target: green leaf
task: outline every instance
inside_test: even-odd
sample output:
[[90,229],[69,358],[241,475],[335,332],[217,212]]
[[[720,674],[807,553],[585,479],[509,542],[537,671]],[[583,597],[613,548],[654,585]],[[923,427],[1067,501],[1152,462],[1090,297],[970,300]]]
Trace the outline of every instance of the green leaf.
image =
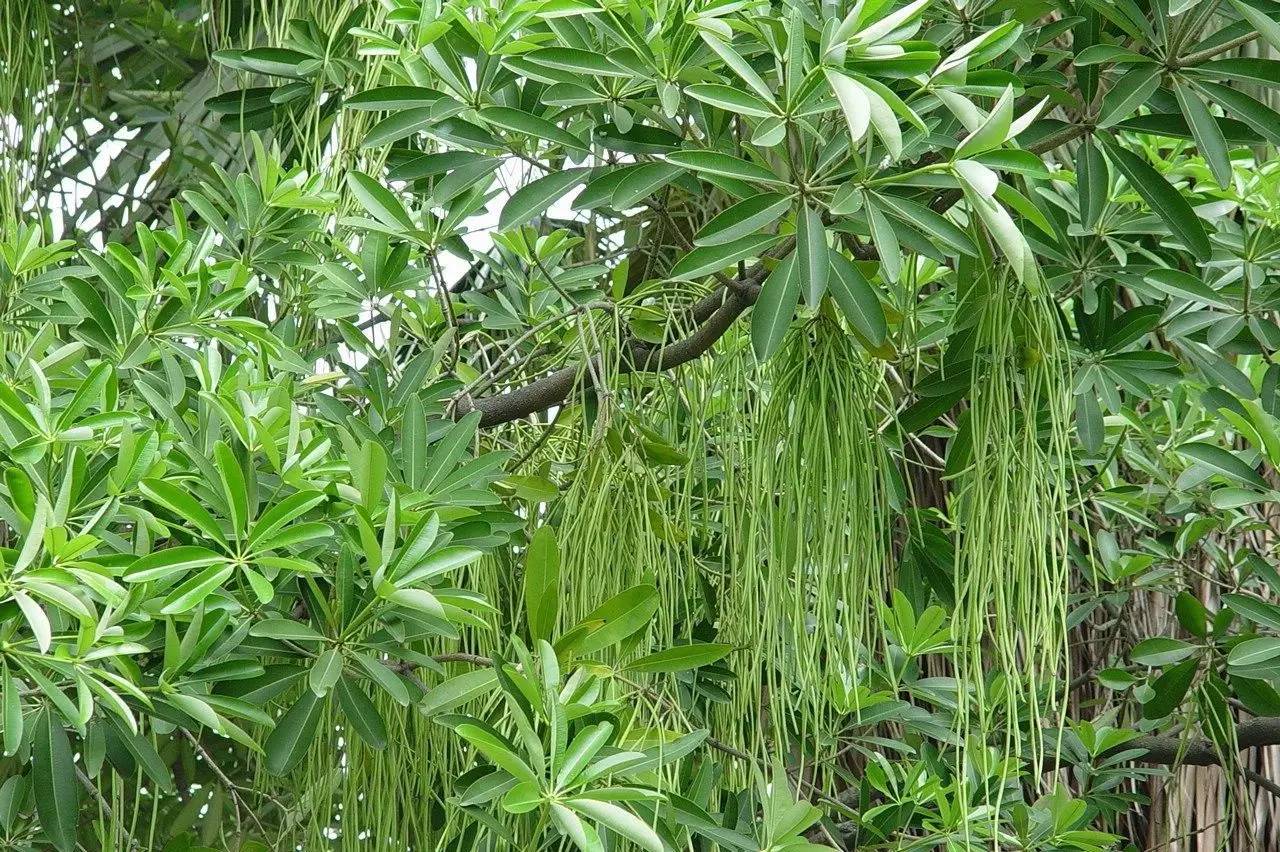
[[656,832],[645,822],[623,807],[607,802],[579,797],[567,800],[567,804],[575,810],[605,826],[618,835],[630,841],[648,852],[664,852],[663,842]]
[[410,231],[414,229],[413,222],[398,198],[376,180],[361,172],[353,171],[347,175],[347,183],[357,201],[377,220],[389,228]]
[[643,199],[648,197],[680,175],[683,171],[680,167],[666,163],[647,163],[628,171],[618,183],[611,196],[610,205],[614,210],[625,210],[635,206]]
[[36,811],[45,835],[55,848],[67,852],[76,848],[76,844],[80,799],[80,786],[76,778],[72,752],[65,730],[51,709],[46,709],[36,721],[32,757],[32,780]]
[[1227,187],[1231,180],[1231,163],[1226,141],[1220,128],[1203,101],[1186,84],[1176,84],[1173,88],[1182,113],[1187,121],[1198,148],[1219,186]]
[[695,99],[724,110],[747,116],[762,118],[773,116],[775,113],[770,104],[753,95],[739,89],[720,84],[694,84],[685,88],[684,93]]
[[308,624],[290,619],[280,618],[271,618],[253,624],[248,631],[251,636],[298,642],[323,641],[324,637]]
[[1002,144],[1009,135],[1013,119],[1014,95],[1012,86],[1008,86],[981,125],[972,131],[957,147],[953,155],[953,159],[965,159],[997,147]]
[[550,47],[535,50],[525,54],[524,58],[531,62],[551,68],[592,76],[615,77],[633,77],[633,72],[611,61],[604,55],[597,52],[575,48],[559,47]]
[[550,205],[584,180],[590,169],[586,168],[575,168],[552,173],[528,183],[512,194],[504,206],[499,218],[498,230],[506,230],[526,223],[531,219],[545,211]]
[[1267,490],[1268,486],[1265,480],[1251,467],[1232,453],[1218,446],[1203,442],[1187,442],[1176,447],[1178,453],[1192,459],[1215,473],[1244,484]]
[[1199,662],[1195,657],[1184,661],[1167,670],[1150,685],[1154,694],[1143,706],[1143,717],[1149,719],[1163,718],[1174,712],[1181,704],[1189,689],[1197,671]]
[[1089,453],[1095,453],[1099,451],[1105,438],[1105,425],[1100,407],[1097,398],[1092,389],[1088,389],[1075,395],[1076,404],[1075,409],[1077,429],[1081,444]]
[[335,693],[344,715],[355,732],[367,745],[376,750],[383,750],[387,741],[387,732],[384,720],[373,702],[352,678],[344,677],[337,683]]
[[312,692],[319,697],[326,695],[342,675],[343,665],[341,653],[337,648],[331,648],[320,654],[310,669],[308,682]]
[[520,781],[536,783],[537,777],[531,768],[521,759],[508,741],[490,728],[468,722],[454,725],[455,732],[471,744],[492,763],[507,772]]
[[162,791],[170,795],[175,795],[177,791],[169,768],[160,756],[150,738],[123,728],[113,719],[106,727],[107,742],[113,742],[121,746],[130,754],[147,777]]
[[578,815],[568,808],[556,801],[552,801],[550,805],[552,819],[561,834],[569,838],[580,852],[606,852],[597,832],[591,825],[584,823]]
[[705,42],[721,59],[732,70],[759,96],[766,101],[773,101],[773,90],[741,55],[720,39],[705,30],[700,30],[699,34]]
[[209,537],[226,546],[226,539],[219,525],[210,512],[185,491],[170,482],[154,479],[144,479],[139,484],[140,489],[145,496],[168,509],[180,518],[192,523]]
[[248,519],[248,497],[244,473],[229,446],[223,441],[217,441],[214,446],[214,456],[217,466],[224,497],[227,501],[233,534],[236,539],[243,538],[247,531]]
[[896,283],[900,277],[903,261],[901,249],[897,234],[888,219],[869,196],[865,205],[865,210],[873,243],[876,247],[880,262],[880,274],[890,284]]
[[491,125],[513,132],[535,137],[581,153],[587,153],[589,149],[582,140],[548,120],[514,108],[496,106],[485,108],[479,112],[480,118]]
[[387,599],[396,604],[409,609],[418,611],[437,619],[447,620],[447,616],[442,605],[437,597],[427,589],[411,588],[399,588],[387,595]]
[[977,249],[968,235],[951,221],[925,206],[901,197],[879,193],[875,195],[877,201],[881,202],[887,212],[904,222],[915,227],[932,240],[938,241],[950,248],[956,253],[972,257],[977,255]]
[[1223,595],[1223,603],[1238,614],[1260,626],[1280,631],[1280,606],[1249,595],[1234,593]]
[[1274,145],[1280,145],[1280,113],[1245,93],[1220,84],[1206,81],[1197,81],[1195,86],[1227,112],[1246,124],[1258,134]]
[[52,640],[52,627],[49,619],[42,606],[25,592],[17,589],[11,593],[12,599],[18,606],[29,626],[32,636],[36,641],[41,653],[48,653]]
[[625,665],[626,670],[637,672],[656,673],[665,673],[683,671],[714,663],[723,658],[733,650],[732,645],[716,643],[693,643],[677,646],[652,653]]
[[856,330],[872,344],[878,346],[886,340],[888,329],[886,317],[876,291],[855,264],[838,252],[833,251],[829,255],[833,273],[828,280],[828,289],[842,312]]
[[801,286],[797,270],[796,256],[794,252],[776,266],[764,282],[752,311],[751,322],[751,341],[757,361],[763,362],[776,352],[784,337],[799,301]]
[[805,203],[797,216],[796,248],[795,253],[797,267],[796,271],[807,302],[811,306],[817,306],[826,289],[831,266],[825,232],[820,215]]
[[166,597],[161,607],[161,614],[168,615],[184,613],[200,604],[233,573],[233,566],[225,565],[212,565],[181,584]]
[[1108,128],[1128,118],[1157,91],[1163,67],[1155,64],[1136,66],[1126,72],[1107,93],[1104,97],[1097,125],[1098,130]]
[[190,569],[204,567],[227,562],[227,557],[203,547],[193,546],[177,546],[153,552],[134,561],[124,573],[123,578],[126,582],[137,583],[163,579],[184,573]]
[[387,463],[386,451],[380,443],[374,440],[365,440],[359,450],[349,461],[351,472],[352,484],[361,495],[363,507],[371,510],[382,498],[386,479]]
[[299,66],[309,61],[311,57],[299,51],[279,47],[269,46],[255,48],[243,51],[218,51],[214,58],[232,65],[272,76],[295,77],[299,75]]
[[17,679],[9,674],[6,665],[4,672],[3,712],[0,721],[3,725],[2,733],[4,746],[3,752],[5,757],[10,757],[17,753],[21,743],[24,729],[24,718],[22,713],[21,684]]
[[400,587],[430,579],[476,561],[482,556],[483,552],[475,548],[459,546],[452,546],[439,549],[414,565],[395,578],[395,583]]
[[1273,88],[1280,84],[1280,60],[1249,57],[1233,57],[1205,62],[1187,70],[1193,72],[1198,76],[1260,84],[1267,89]]
[[175,692],[164,695],[164,700],[183,713],[189,716],[201,725],[206,726],[219,733],[223,732],[223,722],[207,701],[195,696]]
[[1122,148],[1113,141],[1107,140],[1104,144],[1109,158],[1125,176],[1130,185],[1168,226],[1173,234],[1180,239],[1197,259],[1203,262],[1209,259],[1212,249],[1208,236],[1188,201],[1152,167],[1136,155]]
[[685,255],[674,265],[669,274],[672,279],[694,280],[712,273],[720,271],[740,261],[758,257],[779,240],[780,235],[752,235],[721,244],[697,247]]
[[1157,268],[1149,271],[1145,276],[1145,280],[1162,291],[1179,298],[1200,302],[1222,308],[1231,308],[1230,304],[1212,288],[1205,284],[1196,276],[1178,269],[1166,268]]
[[587,615],[579,624],[589,625],[589,632],[578,641],[574,650],[583,655],[590,654],[619,643],[648,626],[659,605],[659,598],[656,587],[650,584],[640,584],[626,589],[607,601]]
[[1195,646],[1177,639],[1158,637],[1141,641],[1132,649],[1130,656],[1133,661],[1142,665],[1157,667],[1180,661],[1195,653]]
[[348,109],[361,110],[397,110],[427,107],[444,97],[442,93],[425,87],[406,85],[389,85],[368,90],[359,93],[345,100],[343,106]]
[[1233,647],[1228,656],[1228,665],[1235,667],[1242,667],[1256,665],[1266,662],[1280,656],[1280,638],[1272,637],[1265,637],[1243,641]]
[[722,245],[750,235],[775,221],[792,206],[790,197],[780,193],[763,193],[748,198],[730,206],[714,217],[700,229],[694,240],[696,246]]
[[1110,176],[1107,161],[1091,135],[1084,139],[1077,151],[1076,162],[1077,189],[1082,225],[1089,230],[1093,230],[1109,199],[1110,185]]
[[382,689],[398,703],[402,706],[406,706],[411,702],[408,690],[401,679],[389,667],[365,654],[352,651],[351,655],[356,661]]
[[524,597],[529,634],[532,639],[550,639],[555,628],[559,604],[559,588],[560,556],[554,528],[543,524],[535,533],[530,541],[525,558]]
[[325,495],[317,491],[305,490],[288,496],[273,505],[258,518],[254,524],[248,542],[251,547],[263,538],[270,537],[274,532],[325,500]]
[[305,691],[279,720],[264,744],[267,768],[272,774],[283,775],[295,768],[305,755],[316,733],[325,703],[311,691]]
[[361,148],[366,149],[382,148],[416,135],[441,122],[446,116],[437,103],[429,107],[418,107],[396,112],[372,126],[361,141]]
[[706,150],[679,150],[666,154],[666,161],[696,172],[743,180],[774,184],[785,184],[774,173],[761,166],[722,152]]
[[851,145],[855,147],[865,136],[871,120],[871,106],[869,98],[861,84],[842,72],[824,67],[824,74],[836,97],[846,121],[850,135]]
[[600,722],[579,732],[566,750],[557,770],[554,783],[556,788],[563,789],[574,781],[582,770],[599,752],[602,747],[609,741],[614,729],[612,722]]
[[1235,8],[1273,49],[1280,51],[1280,25],[1268,14],[1250,2],[1242,2],[1242,0],[1229,0]]
[[507,791],[502,800],[502,808],[509,813],[516,814],[526,813],[535,809],[542,803],[543,799],[541,788],[534,782],[523,782],[517,784]]
[[1208,612],[1203,603],[1190,593],[1184,591],[1179,593],[1175,600],[1175,613],[1179,622],[1185,630],[1195,636],[1204,638],[1209,635],[1208,622],[1209,624]]
[[418,709],[425,715],[437,715],[450,712],[473,700],[491,692],[497,684],[497,673],[491,668],[482,668],[450,678],[428,691],[418,705]]

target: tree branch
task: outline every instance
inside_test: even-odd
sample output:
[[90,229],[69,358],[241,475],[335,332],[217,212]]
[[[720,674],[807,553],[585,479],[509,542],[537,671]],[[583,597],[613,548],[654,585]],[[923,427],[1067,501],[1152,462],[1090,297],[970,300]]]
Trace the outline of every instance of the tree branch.
[[[693,305],[689,315],[699,325],[689,336],[661,345],[632,340],[626,345],[617,372],[621,374],[669,370],[696,359],[709,350],[743,312],[755,302],[767,272],[764,262],[759,262],[744,277],[733,279]],[[603,365],[598,355],[589,362],[569,365],[511,391],[476,399],[460,398],[455,405],[455,416],[460,417],[472,411],[481,411],[481,426],[491,426],[518,419],[563,403],[570,397],[583,376],[593,367],[597,372]],[[789,239],[778,247],[782,252],[790,249]]]
[[[1134,762],[1153,764],[1206,766],[1219,765],[1220,761],[1212,743],[1206,739],[1198,739],[1185,743],[1178,735],[1147,735],[1132,739],[1111,750],[1108,754],[1143,748],[1145,754],[1133,758]],[[1237,728],[1237,740],[1240,750],[1251,748],[1280,744],[1280,717],[1258,717],[1241,722]]]

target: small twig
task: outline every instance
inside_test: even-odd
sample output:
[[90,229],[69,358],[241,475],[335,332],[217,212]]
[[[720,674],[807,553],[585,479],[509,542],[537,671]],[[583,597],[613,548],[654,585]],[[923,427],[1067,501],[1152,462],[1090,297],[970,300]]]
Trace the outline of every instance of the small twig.
[[462,652],[452,652],[435,655],[432,658],[435,662],[443,664],[448,663],[460,662],[482,667],[492,667],[492,659],[478,655]]
[[[182,732],[220,782],[227,790],[232,799],[237,833],[241,832],[242,821],[240,809],[241,803],[239,788],[223,771],[207,750],[191,732],[183,727]],[[266,831],[253,811],[246,803],[245,807],[259,831]]]
[[1173,60],[1170,64],[1170,68],[1177,69],[1193,66],[1255,40],[1261,35],[1255,30],[1218,45]]
[[1244,768],[1241,773],[1247,780],[1271,794],[1275,798],[1280,799],[1280,785],[1252,769]]

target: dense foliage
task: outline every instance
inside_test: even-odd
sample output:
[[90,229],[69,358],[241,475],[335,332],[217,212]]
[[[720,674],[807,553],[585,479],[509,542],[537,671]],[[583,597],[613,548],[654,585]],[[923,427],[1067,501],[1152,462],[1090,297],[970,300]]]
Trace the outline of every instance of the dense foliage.
[[48,4],[4,0],[0,33],[0,846],[17,849],[642,849],[646,850],[1279,848],[1280,594],[1274,520],[1280,458],[1280,58],[1280,5],[1269,0],[823,0],[446,0],[229,0]]

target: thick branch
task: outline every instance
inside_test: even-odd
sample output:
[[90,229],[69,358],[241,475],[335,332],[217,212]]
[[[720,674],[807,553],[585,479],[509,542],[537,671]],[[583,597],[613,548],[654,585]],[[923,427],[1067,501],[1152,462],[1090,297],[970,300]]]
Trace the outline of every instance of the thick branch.
[[[1146,735],[1127,741],[1111,752],[1115,753],[1137,749],[1145,749],[1145,754],[1132,758],[1136,762],[1167,765],[1188,765],[1203,766],[1218,765],[1220,761],[1212,743],[1206,739],[1197,739],[1184,744],[1181,738],[1175,735]],[[1237,728],[1237,741],[1241,751],[1250,748],[1280,744],[1280,717],[1258,717],[1241,722]]]
[[[688,336],[660,346],[633,340],[626,346],[617,370],[620,374],[669,370],[696,359],[709,350],[743,312],[754,303],[767,270],[760,262],[743,278],[733,280],[702,299],[690,309],[690,316],[699,326]],[[456,417],[480,410],[482,427],[512,421],[563,403],[570,397],[583,376],[593,371],[584,364],[572,364],[508,392],[476,399],[460,399],[455,407]],[[592,366],[597,374],[602,366],[599,356],[593,356]]]

